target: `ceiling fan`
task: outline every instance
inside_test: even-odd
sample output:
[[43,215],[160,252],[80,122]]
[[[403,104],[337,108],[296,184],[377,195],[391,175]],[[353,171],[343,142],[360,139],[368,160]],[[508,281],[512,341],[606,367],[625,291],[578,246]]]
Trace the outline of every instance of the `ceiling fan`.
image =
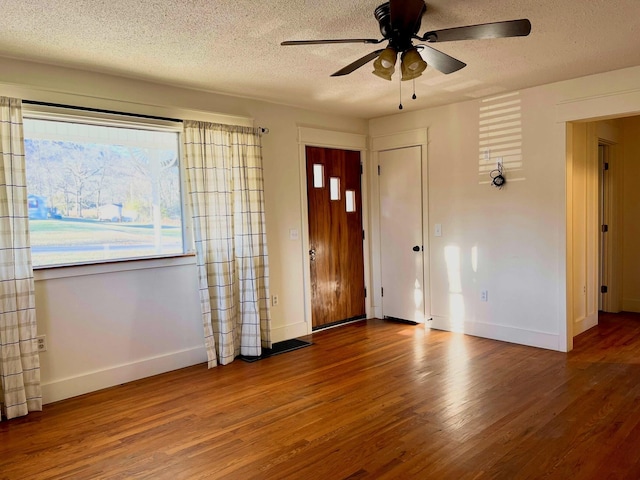
[[531,22],[527,19],[512,20],[452,28],[425,32],[422,36],[418,35],[422,17],[427,9],[424,0],[390,0],[375,8],[374,15],[379,24],[382,39],[372,39],[368,38],[352,39],[298,40],[281,42],[283,46],[298,45],[352,43],[380,44],[387,39],[388,43],[386,48],[373,51],[335,72],[330,76],[341,76],[349,74],[374,59],[374,74],[389,81],[394,72],[398,54],[401,58],[401,80],[411,80],[419,77],[428,65],[445,74],[450,74],[466,66],[463,62],[424,44],[413,45],[414,40],[430,43],[465,40],[527,36],[531,30]]

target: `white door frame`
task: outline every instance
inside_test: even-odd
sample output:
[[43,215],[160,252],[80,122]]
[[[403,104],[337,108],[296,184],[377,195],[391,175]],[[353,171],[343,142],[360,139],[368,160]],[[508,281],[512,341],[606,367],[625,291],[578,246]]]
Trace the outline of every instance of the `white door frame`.
[[[609,175],[605,201],[606,217],[609,226],[608,239],[605,250],[605,258],[601,258],[600,262],[604,261],[606,266],[605,273],[602,279],[602,283],[608,286],[608,292],[602,300],[602,311],[616,313],[622,311],[622,269],[621,265],[622,239],[621,196],[623,176],[622,165],[619,156],[619,148],[616,142],[598,137],[598,145],[606,145],[608,156],[606,160],[609,164]],[[600,177],[600,189],[601,189],[604,178]]]
[[[423,240],[424,244],[423,259],[423,300],[425,308],[425,319],[429,319],[431,315],[430,288],[430,264],[428,207],[429,203],[427,147],[428,149],[428,129],[424,128],[380,136],[371,137],[371,167],[369,171],[369,180],[371,187],[371,201],[369,205],[371,222],[370,234],[371,251],[376,253],[372,258],[372,294],[369,296],[371,300],[375,317],[382,318],[382,300],[381,291],[382,285],[380,252],[381,254],[380,226],[380,196],[377,169],[379,155],[381,151],[417,146],[421,148],[423,203],[422,207],[423,223]],[[424,326],[428,326],[427,321]]]
[[[301,212],[302,252],[304,304],[304,313],[307,330],[306,334],[312,334],[311,278],[308,252],[309,248],[309,230],[306,162],[306,147],[311,146],[346,150],[359,151],[363,172],[368,172],[369,164],[367,152],[367,136],[363,134],[357,134],[298,126],[298,133]],[[365,299],[365,312],[367,318],[371,318],[371,313],[370,262],[370,241],[369,214],[367,206],[369,203],[367,179],[365,173],[361,176],[362,212],[362,221],[365,232],[365,239],[363,246],[365,287],[368,295]]]

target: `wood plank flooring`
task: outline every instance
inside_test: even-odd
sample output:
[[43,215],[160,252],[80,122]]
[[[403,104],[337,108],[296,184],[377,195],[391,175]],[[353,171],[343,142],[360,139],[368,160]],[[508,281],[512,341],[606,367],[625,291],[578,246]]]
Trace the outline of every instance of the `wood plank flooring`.
[[203,364],[45,406],[44,411],[0,424],[0,478],[5,479],[334,479],[509,479],[532,478],[559,479],[639,479],[640,471],[640,314],[601,315],[600,325],[576,338],[574,352],[566,354],[377,320],[361,322],[312,334],[313,346],[252,363],[238,362],[208,371]]

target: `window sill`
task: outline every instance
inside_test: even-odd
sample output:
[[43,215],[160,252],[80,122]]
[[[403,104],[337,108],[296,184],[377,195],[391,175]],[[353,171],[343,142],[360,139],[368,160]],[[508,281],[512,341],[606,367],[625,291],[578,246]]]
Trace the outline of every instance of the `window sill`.
[[196,261],[194,252],[185,254],[167,257],[145,258],[115,261],[77,265],[67,265],[48,267],[38,267],[34,268],[34,281],[39,281],[62,278],[84,276],[138,270],[173,267],[187,265],[195,265]]

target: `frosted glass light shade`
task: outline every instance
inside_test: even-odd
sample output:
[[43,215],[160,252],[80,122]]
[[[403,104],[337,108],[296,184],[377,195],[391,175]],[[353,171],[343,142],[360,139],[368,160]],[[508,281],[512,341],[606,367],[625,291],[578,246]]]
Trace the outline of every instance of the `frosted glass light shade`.
[[413,48],[403,53],[401,62],[402,80],[411,80],[420,76],[427,67],[427,63],[423,60],[418,51],[414,48]]
[[387,47],[381,53],[374,62],[374,69],[373,73],[381,78],[385,79],[390,81],[392,75],[395,71],[395,65],[397,58],[397,51],[391,47]]

